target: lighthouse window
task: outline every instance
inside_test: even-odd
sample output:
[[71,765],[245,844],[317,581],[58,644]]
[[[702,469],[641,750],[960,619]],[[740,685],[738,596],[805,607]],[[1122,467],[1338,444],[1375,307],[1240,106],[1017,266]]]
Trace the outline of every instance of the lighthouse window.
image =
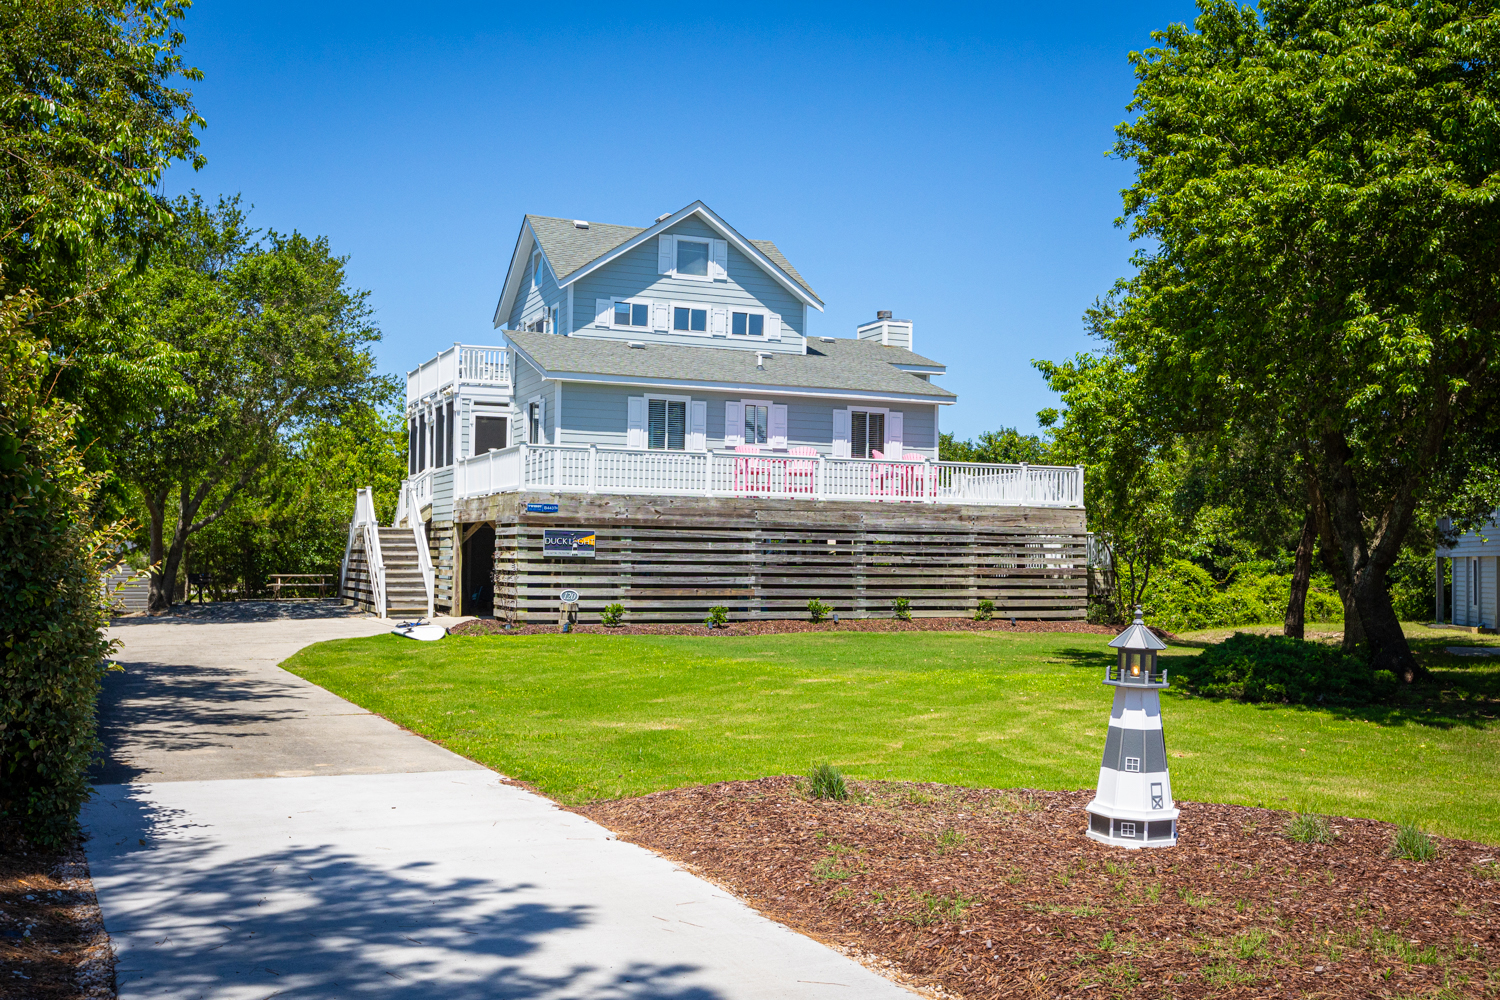
[[1134,757],[1126,757],[1124,763],[1125,763],[1124,770],[1128,772],[1140,772],[1140,758]]
[[1154,810],[1160,810],[1164,808],[1164,802],[1163,787],[1161,783],[1152,783],[1150,788],[1151,800],[1151,808]]
[[1119,821],[1119,830],[1118,835],[1121,837],[1132,838],[1136,838],[1136,822]]

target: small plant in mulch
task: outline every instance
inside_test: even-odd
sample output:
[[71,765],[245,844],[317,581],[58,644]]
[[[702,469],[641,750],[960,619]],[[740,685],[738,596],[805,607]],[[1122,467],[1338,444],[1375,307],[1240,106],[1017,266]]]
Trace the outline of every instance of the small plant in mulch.
[[814,878],[827,881],[832,880],[845,880],[859,873],[861,868],[849,860],[849,856],[859,854],[856,849],[840,843],[832,843],[827,846],[828,855],[815,863],[812,868],[812,874]]
[[898,620],[905,621],[912,621],[911,607],[909,599],[903,598],[896,598],[893,602],[893,617]]
[[1332,828],[1328,817],[1314,814],[1298,813],[1283,827],[1283,834],[1289,839],[1297,842],[1327,844],[1335,841],[1336,835]]
[[1422,862],[1430,861],[1438,854],[1437,846],[1432,837],[1420,829],[1414,824],[1406,823],[1399,825],[1392,841],[1390,852],[1392,857]]
[[896,919],[921,927],[929,926],[942,921],[952,921],[961,919],[965,912],[980,902],[979,898],[952,894],[939,895],[929,892],[919,892],[913,889],[910,894],[911,900],[917,904],[913,909],[896,915]]
[[724,606],[717,606],[710,608],[708,616],[704,619],[704,624],[710,628],[722,628],[727,626],[728,622],[728,608]]
[[947,826],[933,837],[938,855],[944,854],[956,847],[963,845],[967,838],[965,833],[952,826]]
[[849,799],[849,791],[844,777],[837,768],[828,763],[820,763],[813,768],[808,778],[810,795],[814,798],[842,801]]
[[973,618],[974,621],[987,621],[993,619],[994,609],[994,604],[992,600],[985,599],[978,602],[975,614]]
[[807,606],[810,619],[813,623],[819,623],[827,619],[834,609],[829,605],[817,598],[809,599]]
[[1490,861],[1490,862],[1473,865],[1471,870],[1474,877],[1481,880],[1500,880],[1500,861]]
[[611,603],[603,608],[601,612],[601,620],[602,624],[608,627],[617,627],[621,625],[625,610],[622,604],[618,603]]

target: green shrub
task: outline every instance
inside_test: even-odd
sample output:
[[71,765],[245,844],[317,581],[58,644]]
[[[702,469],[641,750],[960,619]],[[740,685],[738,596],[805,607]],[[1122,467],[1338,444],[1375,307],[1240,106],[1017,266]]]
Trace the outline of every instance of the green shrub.
[[812,622],[816,623],[824,621],[832,612],[833,608],[819,599],[813,598],[807,603],[807,609]]
[[912,617],[910,607],[910,601],[905,598],[896,598],[893,602],[893,618],[904,621],[910,621]]
[[1389,852],[1392,857],[1422,862],[1430,861],[1437,855],[1437,846],[1431,837],[1414,824],[1407,823],[1399,825]]
[[1288,822],[1284,828],[1284,834],[1288,839],[1305,843],[1330,843],[1336,838],[1328,817],[1314,814],[1299,813]]
[[809,788],[813,797],[819,799],[846,800],[849,796],[846,782],[840,771],[829,763],[822,763],[815,766],[809,776]]
[[993,619],[994,607],[994,602],[988,599],[983,599],[978,602],[973,621],[986,621]]
[[[1180,632],[1258,624],[1278,624],[1284,622],[1290,593],[1290,576],[1253,572],[1254,566],[1247,566],[1232,574],[1228,583],[1220,588],[1206,570],[1189,561],[1175,560],[1153,571],[1151,583],[1143,601],[1146,619],[1153,625],[1171,632]],[[1305,614],[1306,621],[1343,621],[1342,605],[1337,595],[1316,578],[1307,595]]]
[[718,628],[725,627],[728,622],[728,609],[724,606],[715,606],[710,609],[708,616],[704,621],[704,624],[711,628]]
[[623,605],[619,603],[611,603],[604,608],[601,612],[601,621],[605,626],[612,627],[620,625],[625,612]]
[[19,298],[0,303],[0,813],[39,847],[59,848],[74,830],[78,809],[90,793],[85,770],[98,744],[95,731],[96,700],[111,645],[103,630],[108,623],[101,585],[102,557],[117,538],[92,520],[99,477],[87,473],[72,437],[76,411],[67,404],[46,400],[45,346],[19,337]]
[[1361,658],[1343,654],[1337,647],[1276,635],[1264,636],[1239,633],[1193,657],[1173,664],[1172,676],[1190,691],[1213,697],[1225,697],[1248,702],[1280,702],[1302,704],[1364,704],[1380,700],[1395,692],[1395,679],[1387,671],[1373,672]]

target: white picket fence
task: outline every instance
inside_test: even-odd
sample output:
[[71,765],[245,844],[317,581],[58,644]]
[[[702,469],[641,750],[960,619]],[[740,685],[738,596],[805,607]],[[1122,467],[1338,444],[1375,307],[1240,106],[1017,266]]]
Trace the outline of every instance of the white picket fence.
[[462,460],[455,468],[456,499],[525,490],[656,495],[755,496],[797,499],[1083,507],[1083,468],[871,459],[836,459],[823,456],[657,451],[589,446],[521,445]]

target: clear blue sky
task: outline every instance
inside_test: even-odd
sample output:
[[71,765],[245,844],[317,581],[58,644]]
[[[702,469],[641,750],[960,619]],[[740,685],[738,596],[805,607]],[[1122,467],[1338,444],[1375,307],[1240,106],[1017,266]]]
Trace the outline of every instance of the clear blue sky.
[[524,212],[640,226],[700,198],[748,237],[775,240],[828,305],[811,319],[811,334],[847,336],[880,308],[915,321],[916,349],[950,366],[941,383],[961,396],[943,415],[943,427],[964,437],[1004,425],[1035,429],[1035,412],[1053,401],[1029,361],[1063,358],[1089,346],[1079,316],[1127,268],[1130,244],[1114,223],[1129,165],[1104,157],[1133,90],[1126,54],[1149,44],[1148,32],[1194,16],[1188,2],[1045,5],[847,7],[606,4],[408,4],[200,0],[185,20],[188,59],[206,74],[195,88],[207,168],[171,172],[167,192],[242,193],[259,226],[327,235],[358,286],[370,289],[385,338],[377,353],[385,370],[403,371],[452,341],[494,343],[490,319]]

